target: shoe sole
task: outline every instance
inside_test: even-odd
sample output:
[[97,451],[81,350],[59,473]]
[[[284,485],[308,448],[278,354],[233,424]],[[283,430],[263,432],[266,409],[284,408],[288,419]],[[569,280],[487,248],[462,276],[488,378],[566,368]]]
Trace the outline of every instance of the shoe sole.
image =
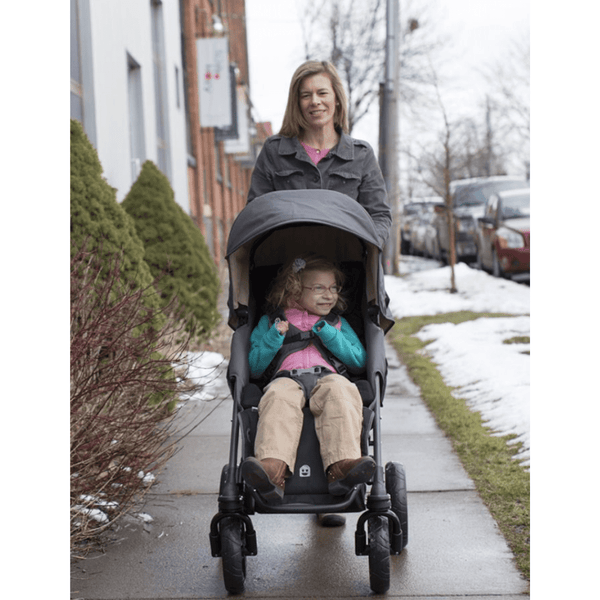
[[258,460],[252,459],[247,459],[242,465],[242,475],[246,483],[258,491],[266,501],[273,503],[281,503],[283,499],[284,491],[273,483],[264,469],[260,464]]
[[363,461],[350,470],[344,479],[338,480],[328,484],[328,489],[329,493],[334,496],[340,496],[345,495],[358,484],[365,483],[372,479],[376,469],[376,462],[372,459],[369,461]]

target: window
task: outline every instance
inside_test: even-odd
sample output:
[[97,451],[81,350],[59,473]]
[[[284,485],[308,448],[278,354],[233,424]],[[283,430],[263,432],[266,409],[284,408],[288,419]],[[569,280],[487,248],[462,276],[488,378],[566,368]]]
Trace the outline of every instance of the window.
[[79,21],[77,5],[77,0],[70,0],[70,116],[78,120],[83,123],[83,91],[81,81],[81,66],[79,36]]
[[141,70],[140,66],[131,55],[127,52],[128,81],[130,140],[132,179],[134,182],[140,173],[142,163],[145,161],[145,142],[141,74]]
[[161,0],[151,0],[152,32],[152,49],[154,68],[154,78],[156,113],[157,159],[159,169],[170,179],[169,127],[168,118],[167,85],[165,62],[163,7]]
[[92,145],[96,147],[96,135],[93,64],[91,36],[90,0],[70,0],[70,116],[80,121]]

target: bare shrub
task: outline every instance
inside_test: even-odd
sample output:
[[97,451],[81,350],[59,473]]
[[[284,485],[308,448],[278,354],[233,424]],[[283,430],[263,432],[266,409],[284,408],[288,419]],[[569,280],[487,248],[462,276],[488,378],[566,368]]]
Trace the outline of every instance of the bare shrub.
[[176,450],[177,438],[173,422],[174,407],[184,394],[195,391],[186,379],[188,338],[183,330],[185,326],[175,315],[174,304],[160,310],[146,300],[155,288],[140,289],[125,283],[120,276],[120,259],[117,255],[109,265],[99,259],[99,251],[87,252],[81,249],[71,261],[70,447],[71,479],[70,503],[71,549],[74,556],[83,556],[92,541],[118,518],[130,510],[152,483],[154,474]]

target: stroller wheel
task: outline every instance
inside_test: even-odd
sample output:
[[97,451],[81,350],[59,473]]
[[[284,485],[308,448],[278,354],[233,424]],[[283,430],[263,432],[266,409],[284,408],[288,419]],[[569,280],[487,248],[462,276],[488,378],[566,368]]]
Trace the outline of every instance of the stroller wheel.
[[384,593],[390,588],[390,552],[389,529],[388,519],[385,517],[373,516],[368,519],[368,529],[369,549],[368,556],[369,564],[370,586],[374,593]]
[[407,498],[406,477],[404,467],[402,464],[395,462],[387,462],[385,469],[385,474],[386,492],[391,496],[392,510],[399,518],[402,531],[402,550],[408,545],[408,519]]
[[241,520],[236,518],[224,518],[220,524],[220,537],[222,564],[224,584],[227,591],[234,594],[243,593],[246,573],[246,557],[244,552],[243,531],[243,525]]

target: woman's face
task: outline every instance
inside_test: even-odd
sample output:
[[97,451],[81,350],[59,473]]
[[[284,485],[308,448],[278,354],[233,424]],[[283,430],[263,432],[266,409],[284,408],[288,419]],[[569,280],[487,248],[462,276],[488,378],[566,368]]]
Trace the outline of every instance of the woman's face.
[[337,100],[329,77],[325,74],[317,74],[305,78],[302,82],[299,89],[299,102],[301,111],[308,124],[313,128],[334,127],[334,118]]

